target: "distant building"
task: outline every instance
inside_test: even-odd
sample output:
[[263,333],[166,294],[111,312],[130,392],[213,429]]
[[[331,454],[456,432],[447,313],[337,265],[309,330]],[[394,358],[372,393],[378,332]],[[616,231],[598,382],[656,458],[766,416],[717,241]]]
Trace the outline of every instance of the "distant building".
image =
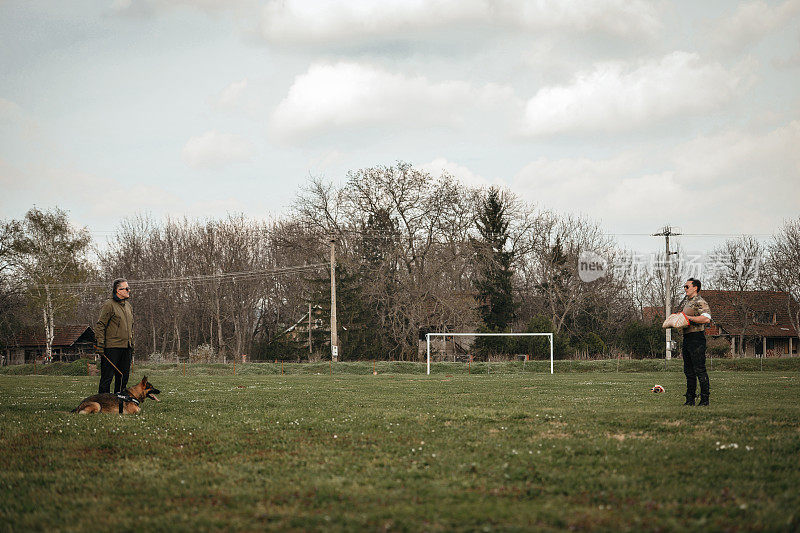
[[286,336],[293,341],[306,344],[308,347],[309,328],[318,334],[321,332],[325,334],[326,340],[323,344],[330,347],[330,322],[328,318],[326,321],[326,313],[320,305],[314,305],[311,311],[311,316],[310,320],[308,311],[298,320],[281,334]]
[[[712,322],[705,332],[707,336],[724,339],[730,343],[732,352],[740,352],[747,356],[797,356],[800,340],[791,319],[790,313],[798,312],[798,305],[787,293],[779,291],[740,291],[702,290],[700,294],[708,303],[711,309]],[[664,307],[644,307],[643,318],[647,321],[660,321],[664,319]],[[740,342],[745,349],[736,348]]]
[[748,356],[797,356],[800,340],[791,319],[790,313],[798,312],[798,305],[788,293],[780,291],[731,291],[703,290],[700,295],[709,303],[713,320],[711,327],[706,328],[706,335],[723,338],[729,341],[734,351],[738,342],[743,342],[744,350],[738,349]]
[[[96,338],[93,330],[90,326],[71,325],[54,328],[54,337],[52,345],[53,361],[70,361],[86,355],[90,355],[95,353]],[[46,338],[43,332],[40,333],[23,333],[18,335],[13,344],[7,347],[3,356],[2,365],[30,363],[46,355]]]

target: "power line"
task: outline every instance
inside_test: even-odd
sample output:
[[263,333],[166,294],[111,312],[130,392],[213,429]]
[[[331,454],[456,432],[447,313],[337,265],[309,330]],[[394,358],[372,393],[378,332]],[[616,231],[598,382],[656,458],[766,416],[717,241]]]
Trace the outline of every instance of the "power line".
[[[218,282],[229,282],[250,281],[267,277],[274,277],[291,274],[295,274],[312,271],[330,266],[326,263],[316,263],[318,264],[300,265],[270,269],[263,269],[255,270],[191,276],[181,276],[165,278],[157,278],[134,280],[128,280],[130,284],[142,289],[166,288],[181,285],[191,285]],[[49,289],[74,290],[100,288],[104,289],[110,287],[110,282],[98,281],[94,282],[72,283],[60,283],[44,285],[37,285],[37,288],[42,289],[46,287]]]
[[[680,236],[703,237],[769,237],[773,234],[740,233],[681,233]],[[647,233],[604,233],[604,235],[613,236],[653,236],[653,234]]]

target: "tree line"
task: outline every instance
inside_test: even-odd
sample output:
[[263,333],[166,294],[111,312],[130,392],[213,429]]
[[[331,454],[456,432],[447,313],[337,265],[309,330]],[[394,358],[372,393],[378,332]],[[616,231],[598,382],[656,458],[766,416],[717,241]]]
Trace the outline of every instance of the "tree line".
[[[658,325],[643,320],[642,309],[672,300],[676,308],[688,271],[686,265],[672,269],[672,280],[664,279],[663,254],[642,266],[596,223],[586,218],[552,212],[522,200],[506,189],[466,187],[445,173],[437,177],[401,162],[349,172],[341,185],[313,177],[299,192],[289,212],[269,222],[232,214],[222,219],[153,219],[144,215],[122,220],[106,246],[93,243],[87,229],[73,227],[65,210],[31,208],[23,219],[0,221],[0,348],[12,347],[22,331],[40,332],[51,343],[55,326],[69,324],[93,325],[102,300],[110,295],[110,280],[121,276],[132,281],[137,354],[168,359],[177,356],[198,361],[248,354],[252,360],[330,357],[331,249],[335,252],[338,330],[342,359],[417,360],[420,340],[426,332],[553,332],[557,357],[588,356],[622,352],[640,357],[662,354],[664,336]],[[719,257],[704,287],[742,291],[763,288],[783,289],[799,300],[800,218],[787,221],[766,246],[748,236],[730,240],[712,253]],[[531,352],[544,356],[541,340],[482,340],[474,348],[476,354]],[[587,282],[579,273],[581,254],[588,251],[607,261],[604,274]]]

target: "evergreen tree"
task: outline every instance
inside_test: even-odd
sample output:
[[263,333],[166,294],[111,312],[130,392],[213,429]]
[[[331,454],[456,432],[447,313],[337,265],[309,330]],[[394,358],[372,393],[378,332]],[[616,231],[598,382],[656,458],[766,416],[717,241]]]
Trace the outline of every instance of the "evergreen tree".
[[[493,332],[502,332],[506,330],[515,317],[515,307],[512,290],[513,260],[513,252],[505,250],[509,237],[509,220],[506,212],[507,204],[499,189],[491,187],[479,206],[476,224],[481,238],[472,241],[477,253],[477,270],[474,284],[477,291],[477,301],[480,314],[486,330]],[[487,342],[482,344],[499,347],[503,344]]]
[[359,273],[360,281],[358,290],[353,296],[358,300],[362,312],[361,319],[365,331],[358,338],[364,345],[365,355],[369,358],[387,358],[401,355],[402,349],[389,335],[390,310],[397,291],[397,242],[399,235],[397,224],[386,209],[379,209],[374,213],[370,213],[366,222],[361,224],[361,236],[356,247],[356,253],[359,263]]

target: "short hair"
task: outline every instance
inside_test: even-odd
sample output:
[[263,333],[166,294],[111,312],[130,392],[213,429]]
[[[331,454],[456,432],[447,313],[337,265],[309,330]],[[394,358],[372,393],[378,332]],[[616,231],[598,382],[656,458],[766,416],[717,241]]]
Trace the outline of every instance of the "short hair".
[[112,294],[116,294],[116,292],[120,284],[124,282],[127,282],[127,279],[123,278],[118,278],[113,281],[112,288]]
[[701,281],[695,278],[691,277],[687,279],[687,281],[692,283],[697,289],[699,292],[701,289]]

